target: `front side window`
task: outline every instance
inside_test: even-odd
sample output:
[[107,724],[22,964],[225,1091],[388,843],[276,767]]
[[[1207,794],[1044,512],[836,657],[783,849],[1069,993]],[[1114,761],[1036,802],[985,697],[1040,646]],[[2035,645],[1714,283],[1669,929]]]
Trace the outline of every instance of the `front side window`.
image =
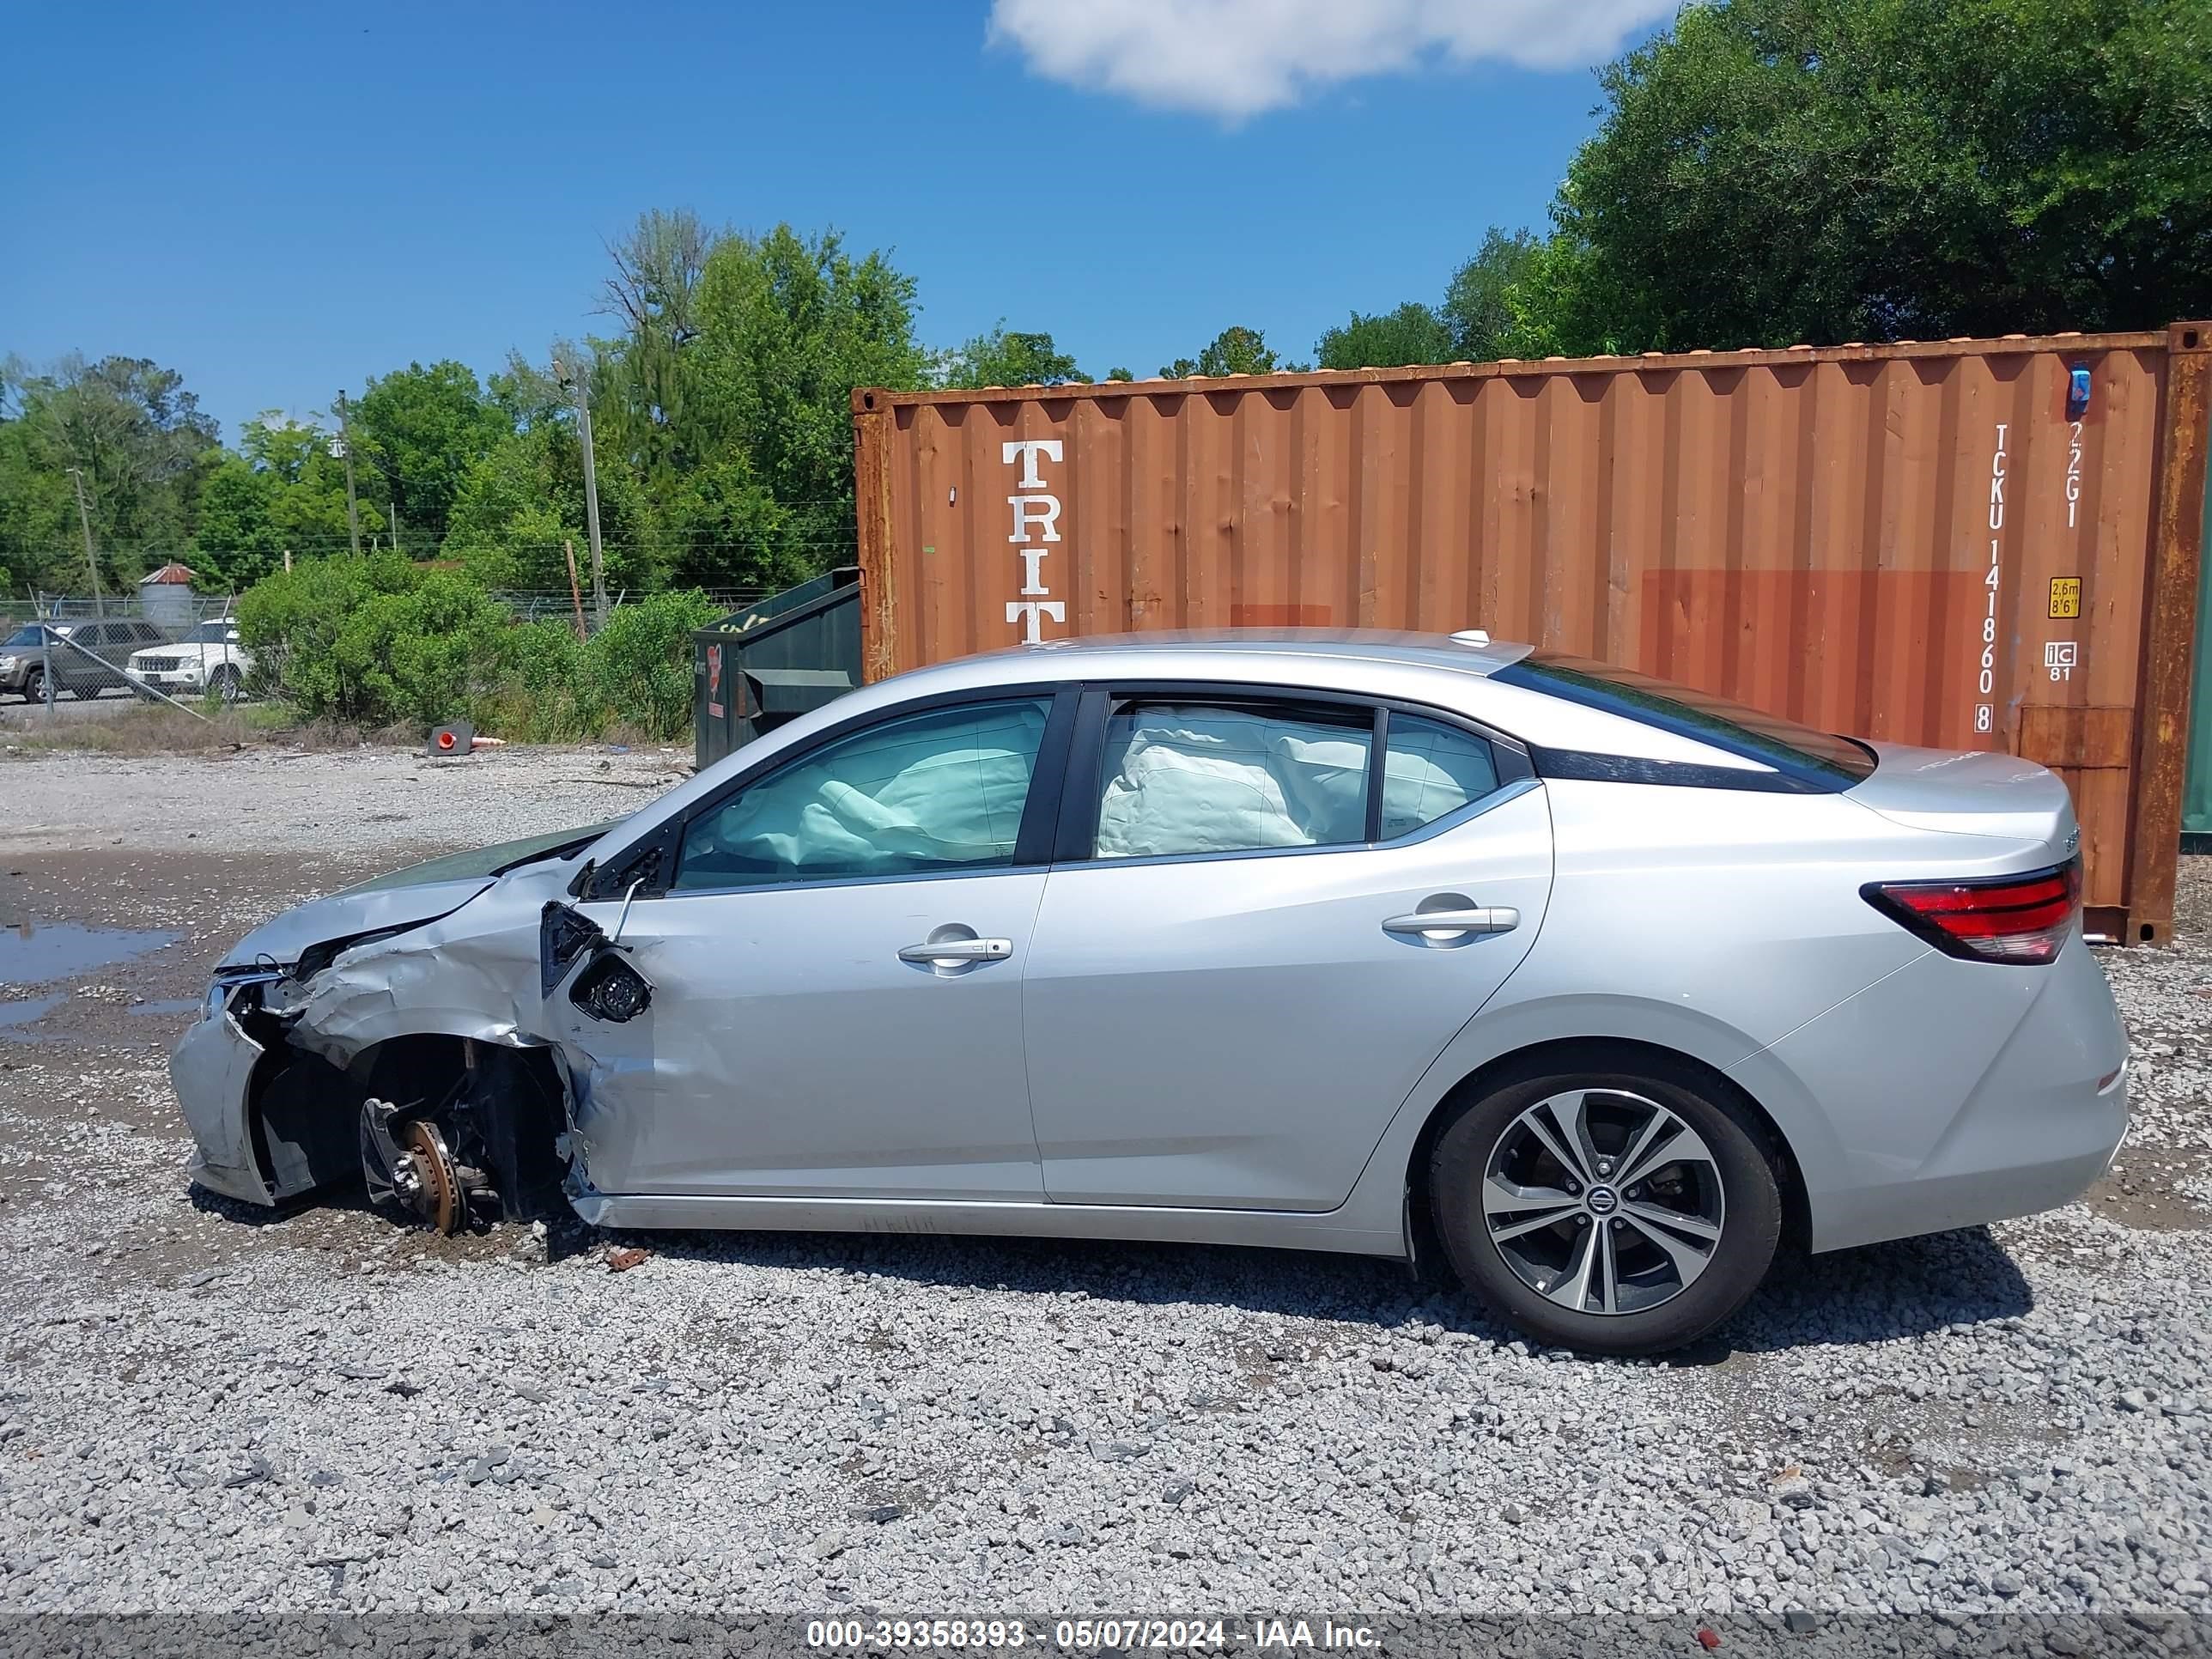
[[702,812],[685,830],[674,889],[720,889],[806,880],[984,869],[1011,865],[1050,706],[1043,698],[963,706],[892,720],[836,739],[744,787],[718,807]]
[[1370,711],[1164,701],[1122,702],[1109,716],[1095,851],[1100,859],[1176,855],[1355,843],[1364,841],[1373,718]]
[[1385,841],[1408,835],[1492,793],[1499,787],[1495,758],[1488,741],[1461,728],[1418,716],[1393,712],[1388,725],[1380,835]]

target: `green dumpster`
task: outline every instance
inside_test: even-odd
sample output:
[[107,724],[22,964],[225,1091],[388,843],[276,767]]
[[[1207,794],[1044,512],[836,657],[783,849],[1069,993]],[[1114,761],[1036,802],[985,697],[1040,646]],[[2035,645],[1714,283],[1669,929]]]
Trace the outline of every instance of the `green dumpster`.
[[695,758],[702,770],[762,733],[835,699],[860,684],[860,589],[858,567],[842,567],[724,617],[695,634]]

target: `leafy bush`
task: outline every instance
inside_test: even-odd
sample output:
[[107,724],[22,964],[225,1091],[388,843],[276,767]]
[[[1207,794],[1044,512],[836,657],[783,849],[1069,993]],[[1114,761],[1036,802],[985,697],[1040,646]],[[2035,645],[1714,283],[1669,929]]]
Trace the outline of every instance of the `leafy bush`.
[[689,727],[692,701],[691,635],[719,614],[712,602],[698,592],[662,592],[617,608],[588,644],[578,642],[568,623],[550,619],[521,626],[466,574],[420,566],[390,553],[309,562],[259,581],[240,599],[241,641],[255,654],[258,690],[292,703],[302,715],[374,726],[409,723],[422,726],[465,715],[484,730],[520,741],[576,741],[624,723],[658,740],[680,737]]
[[611,718],[590,684],[583,647],[568,622],[548,619],[510,629],[503,642],[506,668],[500,688],[480,704],[476,717],[479,726],[514,740],[532,742],[574,741],[599,734]]
[[388,552],[363,559],[336,558],[304,562],[293,572],[272,574],[242,596],[239,608],[241,642],[255,653],[257,679],[307,714],[374,725],[409,721],[425,726],[465,713],[499,684],[508,616],[479,586],[453,572],[430,570]]
[[238,609],[241,642],[255,657],[256,691],[283,697],[312,715],[338,714],[351,700],[336,659],[337,641],[349,619],[374,595],[404,592],[420,578],[413,563],[390,553],[362,559],[305,561],[295,571],[275,573],[252,586],[240,599]]
[[615,717],[639,726],[650,737],[665,739],[679,736],[690,728],[693,701],[692,633],[714,620],[719,610],[704,594],[695,590],[659,593],[614,610],[606,624],[584,647],[585,666],[592,694]]

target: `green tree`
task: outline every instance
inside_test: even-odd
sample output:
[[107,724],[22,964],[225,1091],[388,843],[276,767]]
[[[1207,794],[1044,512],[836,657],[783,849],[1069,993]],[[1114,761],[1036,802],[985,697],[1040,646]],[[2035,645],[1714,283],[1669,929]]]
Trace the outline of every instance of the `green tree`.
[[404,533],[427,547],[443,538],[451,507],[469,468],[486,455],[514,428],[514,418],[481,387],[473,371],[458,362],[442,361],[426,368],[418,362],[370,382],[352,407],[351,427],[360,450],[380,477],[384,497],[397,514]]
[[1527,313],[1571,349],[1589,349],[1606,332],[1632,350],[2153,326],[2212,308],[2212,16],[2203,0],[1735,0],[1682,9],[1671,31],[1602,70],[1603,125],[1573,160],[1554,216],[1566,248],[1547,275],[1553,291]]
[[[558,592],[568,586],[565,542],[574,548],[581,580],[587,580],[587,526],[580,445],[572,422],[551,422],[511,435],[470,468],[457,495],[442,551],[491,589]],[[597,474],[606,580],[612,589],[637,591],[658,586],[665,571],[656,515],[635,474],[602,458]]]
[[1453,273],[1438,314],[1451,337],[1451,361],[1487,362],[1508,356],[1548,355],[1521,351],[1522,325],[1514,308],[1514,291],[1530,279],[1543,242],[1526,228],[1510,232],[1493,225],[1488,229],[1475,255]]
[[627,237],[606,248],[615,270],[603,282],[601,310],[623,325],[620,339],[599,354],[590,375],[596,428],[616,444],[641,477],[655,486],[689,470],[712,437],[692,416],[690,395],[696,378],[690,349],[701,334],[700,299],[708,259],[716,247],[732,239],[728,232],[709,229],[690,210],[644,212]]
[[147,359],[110,356],[92,362],[71,355],[41,373],[13,363],[7,377],[15,414],[16,465],[41,482],[27,485],[32,507],[65,495],[73,516],[76,499],[68,469],[79,469],[106,580],[119,586],[185,550],[191,532],[200,483],[219,457],[216,421],[201,413],[180,375]]
[[5,401],[0,401],[0,559],[10,567],[15,580],[33,592],[74,591],[84,582],[83,564],[69,478],[45,465],[35,453],[27,426]]
[[[573,401],[551,367],[532,364],[520,351],[510,349],[504,368],[488,376],[487,398],[501,411],[509,431],[522,430],[571,418]],[[576,347],[556,346],[556,356],[583,362]]]
[[1327,331],[1316,344],[1318,364],[1323,369],[1347,369],[1445,362],[1455,360],[1454,332],[1435,310],[1422,302],[1408,301],[1392,312],[1369,316],[1354,312],[1346,324]]
[[276,522],[274,506],[282,486],[272,474],[240,455],[227,456],[209,475],[200,491],[198,521],[191,562],[203,586],[244,587],[281,567],[285,540]]
[[1212,377],[1235,374],[1258,374],[1297,370],[1301,365],[1282,363],[1267,344],[1262,331],[1243,325],[1231,325],[1202,349],[1196,359],[1180,358],[1161,368],[1162,377],[1181,379],[1198,375]]
[[913,337],[915,283],[878,251],[855,258],[834,231],[807,237],[782,224],[762,237],[727,236],[716,242],[707,258],[696,297],[696,337],[684,349],[690,362],[685,422],[697,455],[744,463],[716,488],[717,501],[752,501],[743,523],[757,526],[758,536],[726,520],[736,541],[709,538],[669,544],[671,574],[678,580],[710,585],[781,580],[789,573],[811,574],[851,558],[854,544],[851,394],[857,386],[917,388],[927,382],[929,358]]
[[1080,371],[1073,356],[1059,351],[1050,333],[1008,331],[1002,323],[990,332],[969,341],[951,354],[940,368],[939,382],[946,387],[964,388],[1045,385],[1071,381],[1087,384],[1091,378]]
[[[304,559],[349,552],[351,544],[343,459],[332,453],[332,434],[316,422],[294,421],[273,410],[245,424],[238,454],[224,456],[210,467],[200,492],[191,556],[204,586],[243,586],[278,568],[288,549]],[[359,502],[359,520],[364,544],[373,543],[387,528],[385,515],[372,500]]]
[[1116,367],[1109,369],[1106,380],[1110,382],[1124,382],[1132,381],[1136,378],[1132,371],[1125,367]]

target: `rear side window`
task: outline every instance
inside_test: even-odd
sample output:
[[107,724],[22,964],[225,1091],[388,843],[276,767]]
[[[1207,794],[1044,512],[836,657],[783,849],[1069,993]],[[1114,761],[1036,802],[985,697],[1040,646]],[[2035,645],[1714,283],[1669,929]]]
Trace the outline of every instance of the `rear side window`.
[[1359,843],[1365,838],[1374,714],[1369,710],[1177,701],[1123,702],[1108,719],[1095,851],[1099,859],[1168,856]]
[[[1748,772],[1729,776],[1729,769],[1653,763],[1650,778],[1642,778],[1636,763],[1607,757],[1565,757],[1539,752],[1539,769],[1553,774],[1612,777],[1623,781],[1689,781],[1723,787],[1838,793],[1871,775],[1877,764],[1871,752],[1857,743],[1704,692],[1613,665],[1560,653],[1538,652],[1492,674],[1494,682],[1521,686],[1638,721],[1772,768],[1778,777]],[[1668,775],[1698,773],[1694,780]]]
[[1499,781],[1491,744],[1471,732],[1443,723],[1393,711],[1389,718],[1380,833],[1385,841],[1409,834],[1495,792]]

